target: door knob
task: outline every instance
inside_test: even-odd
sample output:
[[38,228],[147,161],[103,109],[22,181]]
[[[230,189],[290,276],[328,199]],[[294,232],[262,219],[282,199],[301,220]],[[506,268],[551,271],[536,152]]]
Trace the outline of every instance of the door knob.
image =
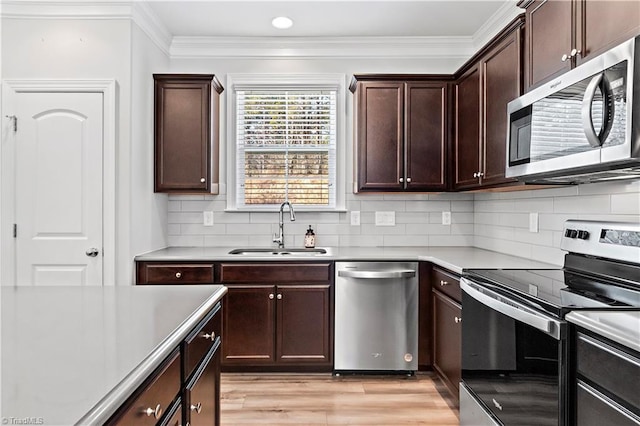
[[85,254],[89,257],[97,257],[99,253],[99,250],[96,248],[91,248],[87,250],[86,250]]

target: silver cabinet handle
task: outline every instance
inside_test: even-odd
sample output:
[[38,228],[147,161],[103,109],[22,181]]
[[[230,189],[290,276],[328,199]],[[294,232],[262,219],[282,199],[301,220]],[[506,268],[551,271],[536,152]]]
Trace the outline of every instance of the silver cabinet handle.
[[203,178],[200,179],[200,182],[203,183],[207,180],[203,177]]
[[399,178],[399,183],[403,183],[404,182],[404,178],[402,177]]
[[270,300],[274,299],[274,294],[272,293],[270,294],[268,295],[270,296],[268,296]]
[[478,177],[478,173],[476,172],[474,172],[473,175],[474,178],[477,178]]
[[190,409],[192,411],[194,411],[198,414],[200,414],[202,410],[202,404],[199,402],[194,405],[195,404],[191,404]]
[[462,322],[462,318],[460,317],[456,317],[458,316],[454,317],[454,320],[456,324],[460,323]]
[[200,336],[206,339],[211,339],[209,340],[214,341],[216,336],[215,332],[212,331],[209,335],[209,333],[205,333]]
[[402,278],[410,278],[416,276],[416,270],[400,270],[378,271],[371,271],[361,270],[357,271],[351,270],[342,270],[338,272],[338,276],[343,277],[352,278],[375,279]]
[[85,255],[89,257],[97,257],[99,253],[99,250],[96,248],[91,248],[87,250],[86,249]]
[[154,409],[150,407],[143,410],[143,414],[144,414],[149,417],[153,416],[155,419],[159,419],[162,414],[163,411],[159,403]]
[[411,178],[409,177],[407,177],[406,181],[407,183],[411,183]]
[[446,281],[442,280],[440,282],[440,286],[445,286],[450,284]]
[[179,278],[183,277],[182,276],[181,272],[176,272],[175,277],[179,279]]
[[576,56],[581,54],[581,51],[576,49],[577,48],[573,48],[570,53],[571,58],[572,57],[576,57]]
[[282,294],[277,294],[277,298],[278,300],[282,300],[283,297]]
[[484,173],[482,172],[478,172],[478,177],[483,177],[484,175]]
[[561,58],[562,63],[563,62],[566,62],[570,57],[571,56],[567,54],[563,54]]

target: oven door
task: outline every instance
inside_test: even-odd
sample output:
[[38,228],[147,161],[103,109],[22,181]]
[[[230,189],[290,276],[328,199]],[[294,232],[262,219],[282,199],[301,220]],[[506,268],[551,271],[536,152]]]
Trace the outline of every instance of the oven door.
[[567,423],[563,410],[566,405],[567,393],[565,366],[567,355],[566,323],[536,310],[528,301],[501,287],[490,287],[485,284],[481,285],[463,277],[461,281],[463,314],[462,333],[462,376],[460,400],[460,415],[461,425],[563,425]]

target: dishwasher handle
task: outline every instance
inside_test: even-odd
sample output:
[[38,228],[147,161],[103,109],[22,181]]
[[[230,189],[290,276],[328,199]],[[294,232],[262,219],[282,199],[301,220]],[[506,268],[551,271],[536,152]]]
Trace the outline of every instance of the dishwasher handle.
[[338,270],[338,276],[343,277],[349,278],[372,279],[382,279],[405,278],[411,278],[416,276],[416,271],[409,269],[401,269],[397,270]]

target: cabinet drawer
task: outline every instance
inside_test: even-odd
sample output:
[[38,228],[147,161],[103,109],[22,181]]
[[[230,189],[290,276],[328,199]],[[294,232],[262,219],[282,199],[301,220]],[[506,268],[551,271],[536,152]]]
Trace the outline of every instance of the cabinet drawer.
[[197,327],[197,330],[185,340],[184,360],[185,364],[185,379],[188,379],[199,364],[214,344],[217,339],[220,339],[222,327],[222,321],[221,304],[219,303],[213,308],[213,315],[208,317],[201,326]]
[[640,413],[640,380],[629,380],[629,378],[640,378],[640,359],[611,346],[604,342],[578,332],[577,339],[577,374],[586,378],[632,406]]
[[432,284],[433,289],[435,289],[447,295],[459,303],[461,300],[461,292],[460,285],[458,277],[450,273],[436,267],[434,267],[432,274],[433,279]]
[[137,266],[137,284],[209,284],[214,283],[214,265],[205,263],[188,264],[180,263],[139,263]]
[[640,426],[640,417],[629,411],[598,391],[582,381],[578,380],[577,384],[576,401],[576,424],[582,426],[598,426],[605,425],[628,426]]
[[181,387],[180,366],[180,355],[177,351],[168,363],[156,373],[152,377],[149,383],[144,385],[142,392],[130,404],[122,416],[118,417],[115,422],[109,422],[109,424],[126,425],[155,425],[165,411],[180,392]]
[[246,283],[250,282],[257,283],[314,282],[326,282],[331,280],[331,263],[298,263],[294,264],[272,263],[223,263],[220,267],[220,275],[222,283]]

